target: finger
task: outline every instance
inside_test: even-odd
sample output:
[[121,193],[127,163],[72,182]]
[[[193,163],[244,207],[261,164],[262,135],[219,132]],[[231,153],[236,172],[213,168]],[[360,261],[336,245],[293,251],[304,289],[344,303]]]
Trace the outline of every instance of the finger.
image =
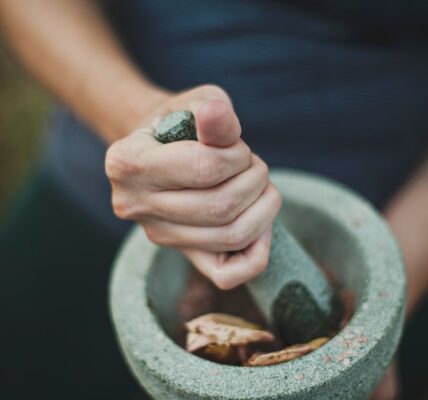
[[214,85],[203,85],[176,97],[171,103],[173,111],[184,109],[190,109],[195,116],[199,141],[207,145],[219,147],[228,147],[239,140],[241,133],[241,127],[230,98],[224,90]]
[[214,186],[248,169],[251,165],[251,152],[247,145],[241,140],[234,145],[223,149],[204,145],[194,141],[185,141],[173,143],[166,145],[160,143],[149,133],[150,129],[140,129],[127,137],[114,143],[107,151],[106,160],[106,171],[111,181],[123,182],[128,179],[137,179],[158,189],[204,188]]
[[144,163],[145,156],[153,151],[157,148],[161,149],[163,145],[156,140],[152,134],[150,129],[144,129],[142,128],[122,139],[117,141],[110,146],[107,151],[105,161],[105,171],[112,183],[123,183],[128,180],[136,177],[147,180],[149,174],[141,174]]
[[241,214],[236,220],[229,224],[218,227],[199,227],[177,224],[167,221],[150,219],[150,220],[141,221],[150,240],[160,245],[187,248],[193,248],[207,251],[216,252],[237,251],[245,248],[256,240],[272,223],[280,208],[281,200],[277,190],[270,183],[263,193],[256,202]]
[[212,253],[191,249],[179,249],[184,253],[200,272],[210,279],[215,285],[221,289],[226,290],[233,288],[252,279],[264,271],[268,264],[271,239],[271,228],[269,228],[259,239],[242,251],[235,253],[231,256],[225,253]]
[[197,226],[220,226],[230,223],[258,199],[269,183],[269,172],[265,163],[253,154],[252,159],[252,167],[217,186],[201,190],[192,189],[171,191],[162,191],[154,193],[150,199],[150,208],[153,215],[178,224]]
[[198,134],[198,138],[201,143],[208,145],[220,147],[229,147],[239,140],[241,133],[241,127],[237,116],[231,104],[221,100],[209,100],[202,104],[196,114],[196,125]]
[[226,104],[229,108],[233,110],[233,106],[230,98],[226,92],[221,88],[215,85],[201,85],[190,90],[186,90],[173,97],[168,101],[148,115],[143,122],[141,126],[151,128],[154,130],[161,119],[172,112],[182,110],[190,110],[195,116],[197,120],[199,111],[204,104],[212,100],[221,102]]
[[[251,166],[251,151],[243,141],[239,141],[234,145],[227,148],[219,148],[208,146],[192,141],[184,141],[158,146],[151,146],[150,150],[140,155],[138,167],[150,180],[153,185],[163,189],[204,188],[217,185],[246,170]],[[151,143],[151,138],[142,138],[150,147]]]

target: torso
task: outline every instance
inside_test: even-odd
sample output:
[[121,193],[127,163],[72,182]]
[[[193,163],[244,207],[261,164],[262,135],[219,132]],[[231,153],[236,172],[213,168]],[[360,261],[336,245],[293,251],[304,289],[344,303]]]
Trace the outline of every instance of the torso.
[[[138,65],[158,84],[173,90],[180,90],[204,83],[215,83],[225,88],[231,96],[242,124],[244,140],[272,166],[295,168],[325,175],[351,186],[380,207],[426,152],[428,145],[428,53],[425,38],[386,37],[382,35],[371,38],[354,26],[349,27],[337,20],[327,20],[296,9],[278,1],[218,0],[197,1],[126,0],[114,3],[111,15],[125,45]],[[104,146],[90,135],[89,131],[65,112],[57,124],[56,150],[52,152],[56,170],[73,193],[104,221],[110,220],[109,228],[125,231],[129,225],[120,225],[111,217],[109,187],[103,171]],[[91,194],[84,194],[89,185]]]

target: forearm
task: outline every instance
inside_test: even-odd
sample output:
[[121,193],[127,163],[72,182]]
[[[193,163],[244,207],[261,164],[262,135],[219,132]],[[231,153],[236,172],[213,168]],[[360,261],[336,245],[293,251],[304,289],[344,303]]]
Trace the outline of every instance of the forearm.
[[390,203],[386,210],[386,216],[402,250],[407,272],[408,288],[407,311],[411,314],[425,295],[428,289],[428,162],[426,162],[418,171],[409,182]]
[[147,80],[132,64],[119,45],[94,0],[0,0],[0,14],[4,28],[12,46],[29,70],[57,96],[97,130],[107,142],[112,142],[128,133],[135,128],[147,112],[166,94]]

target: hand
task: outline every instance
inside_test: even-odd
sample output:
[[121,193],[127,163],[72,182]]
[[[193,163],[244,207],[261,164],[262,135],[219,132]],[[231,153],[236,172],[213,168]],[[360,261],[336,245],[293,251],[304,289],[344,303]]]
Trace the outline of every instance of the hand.
[[[230,100],[226,93],[218,87],[207,85],[168,97],[143,121],[142,128],[112,145],[106,154],[106,172],[112,184],[112,200],[115,213],[121,218],[135,220],[141,224],[150,240],[156,244],[178,248],[189,258],[200,271],[222,289],[230,289],[252,278],[262,272],[267,265],[270,247],[270,237],[271,225],[279,210],[281,202],[279,193],[269,181],[267,165],[253,153],[240,138],[241,127]],[[199,142],[187,141],[165,144],[158,143],[153,136],[155,128],[160,119],[172,111],[190,109],[195,116]]]
[[383,379],[370,398],[370,400],[396,400],[399,392],[398,377],[396,362],[395,360],[390,366],[385,374]]

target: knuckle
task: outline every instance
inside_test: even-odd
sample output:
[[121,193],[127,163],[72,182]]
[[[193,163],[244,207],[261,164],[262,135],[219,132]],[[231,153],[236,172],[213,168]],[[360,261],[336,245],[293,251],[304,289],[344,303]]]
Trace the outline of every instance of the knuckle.
[[228,290],[233,288],[234,286],[224,270],[220,269],[215,269],[212,276],[212,281],[216,286],[218,288],[222,290]]
[[157,243],[157,237],[158,237],[155,230],[149,225],[144,225],[144,230],[147,237],[151,242],[156,243]]
[[212,213],[214,220],[218,223],[222,225],[227,224],[233,221],[237,217],[238,209],[238,199],[234,196],[224,196],[217,194],[214,198],[212,209]]
[[250,237],[243,228],[237,225],[233,225],[226,228],[226,232],[223,236],[224,244],[226,251],[235,251],[242,250],[250,244]]
[[220,175],[222,167],[222,160],[215,152],[211,151],[207,151],[203,148],[200,148],[198,155],[196,159],[195,174],[194,173],[196,185],[200,187],[209,186],[216,183]]
[[250,148],[249,147],[244,141],[241,140],[232,146],[236,152],[235,151],[234,157],[235,161],[240,167],[241,171],[245,170],[251,167],[253,162],[253,155]]
[[122,161],[118,153],[116,144],[112,144],[108,149],[106,154],[105,163],[105,171],[108,177],[111,179],[115,178],[118,174],[119,166],[120,165]]
[[130,217],[129,210],[127,205],[125,201],[124,201],[118,196],[113,196],[112,201],[112,205],[114,214],[120,219],[129,219]]
[[164,245],[165,239],[164,240],[164,235],[160,234],[159,232],[153,225],[149,224],[146,224],[143,226],[145,231],[146,235],[150,241],[158,245]]
[[255,261],[253,269],[255,274],[257,275],[261,273],[267,268],[269,259],[269,253],[267,252],[263,252]]
[[240,148],[242,156],[248,163],[248,165],[251,165],[253,154],[249,146],[242,140],[240,140],[239,143]]
[[274,206],[278,212],[281,208],[282,204],[282,197],[280,193],[276,187],[275,186],[271,186],[273,187],[273,198]]
[[113,211],[116,216],[121,219],[126,219],[129,215],[128,210],[129,210],[127,198],[124,194],[124,192],[115,185],[113,183],[112,188],[112,190],[111,203]]
[[112,205],[114,213],[118,218],[128,220],[133,219],[137,219],[150,214],[150,206],[145,202],[140,201],[136,202],[130,201],[129,197],[125,195],[114,194],[112,198]]
[[119,141],[109,147],[106,154],[105,163],[105,170],[107,175],[109,179],[115,181],[119,181],[130,177],[141,171],[141,167],[134,164],[123,147],[120,141]]
[[140,214],[140,213],[137,207],[132,207],[134,206],[130,205],[129,201],[124,200],[124,196],[113,196],[112,204],[113,208],[113,211],[116,216],[117,217],[121,219],[133,219],[137,218]]
[[269,179],[269,168],[267,164],[263,161],[261,161],[259,166],[261,175],[263,180],[267,182]]

